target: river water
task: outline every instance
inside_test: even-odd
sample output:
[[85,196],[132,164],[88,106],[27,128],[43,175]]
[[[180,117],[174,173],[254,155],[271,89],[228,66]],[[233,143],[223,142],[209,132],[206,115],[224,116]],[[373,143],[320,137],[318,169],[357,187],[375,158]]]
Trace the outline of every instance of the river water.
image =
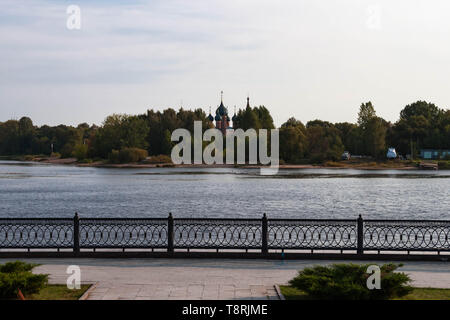
[[72,217],[76,210],[81,217],[166,217],[170,211],[176,217],[211,217],[260,218],[264,212],[271,218],[356,218],[360,213],[364,218],[411,219],[441,219],[450,220],[450,171],[319,169],[299,169],[281,170],[277,176],[259,176],[259,169],[207,168],[150,168],[128,169],[95,168],[8,161],[0,161],[0,217]]

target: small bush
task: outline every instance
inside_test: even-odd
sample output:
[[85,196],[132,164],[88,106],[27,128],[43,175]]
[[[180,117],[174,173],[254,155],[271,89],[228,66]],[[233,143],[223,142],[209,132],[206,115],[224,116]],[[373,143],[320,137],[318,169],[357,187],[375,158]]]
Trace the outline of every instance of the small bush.
[[30,271],[35,267],[39,265],[37,264],[31,264],[20,261],[16,261],[14,262],[8,262],[2,265],[0,265],[0,273],[13,273],[26,272]]
[[334,161],[328,161],[323,164],[327,167],[342,167],[343,165],[344,164]]
[[24,158],[25,161],[33,161],[34,158],[36,158],[32,155],[25,155]]
[[160,154],[162,155],[153,156],[146,160],[145,163],[154,164],[172,163],[172,160],[170,156],[164,155]]
[[119,151],[113,149],[109,155],[108,158],[109,162],[114,163],[118,163],[120,162],[119,157]]
[[450,161],[438,161],[438,168],[441,169],[450,169]]
[[72,155],[74,157],[79,161],[83,160],[87,157],[88,151],[88,146],[85,144],[77,144],[74,148]]
[[78,160],[78,163],[83,164],[89,164],[93,162],[93,160],[89,158],[84,158],[86,159]]
[[407,285],[411,279],[406,274],[393,272],[402,265],[390,264],[386,264],[380,267],[381,271],[381,289],[368,290],[366,282],[370,274],[366,273],[367,269],[369,265],[345,264],[336,264],[329,266],[317,266],[299,271],[298,275],[288,283],[293,287],[303,291],[311,297],[316,299],[333,300],[362,300],[389,299],[406,295],[412,291],[412,288]]
[[325,156],[323,154],[317,153],[316,154],[312,154],[310,157],[310,162],[314,164],[322,164],[325,160]]
[[9,299],[16,298],[19,288],[24,295],[26,295],[38,293],[48,282],[48,275],[42,274],[35,275],[30,271],[37,265],[18,261],[14,262],[9,262],[3,265],[0,265],[0,299]]
[[143,160],[147,158],[148,154],[146,150],[141,149],[137,148],[125,148],[119,151],[119,159],[121,163],[138,162]]
[[146,150],[141,149],[137,148],[124,148],[119,151],[117,150],[112,150],[112,151],[109,155],[109,161],[112,163],[127,163],[138,162],[143,160],[147,158],[148,154]]

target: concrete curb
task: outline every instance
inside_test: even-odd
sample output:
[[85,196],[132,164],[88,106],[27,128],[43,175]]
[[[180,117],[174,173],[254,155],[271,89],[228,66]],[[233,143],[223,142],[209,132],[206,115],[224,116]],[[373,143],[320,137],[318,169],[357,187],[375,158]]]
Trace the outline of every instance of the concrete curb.
[[220,258],[227,259],[259,259],[282,260],[319,260],[323,259],[330,260],[369,260],[374,261],[378,260],[385,261],[433,261],[450,262],[450,255],[412,254],[366,254],[360,255],[356,254],[324,253],[269,253],[265,254],[249,252],[248,253],[240,252],[175,252],[171,253],[165,252],[109,252],[105,251],[101,252],[82,252],[78,253],[68,252],[12,252],[0,251],[0,259],[46,258],[114,258],[118,259],[131,258],[163,258],[184,259],[188,258],[205,259],[216,259]]
[[97,286],[99,282],[97,282],[95,283],[88,288],[88,290],[77,300],[87,300],[89,296],[92,292]]
[[286,300],[283,294],[282,294],[280,289],[278,285],[274,285],[275,290],[280,300]]

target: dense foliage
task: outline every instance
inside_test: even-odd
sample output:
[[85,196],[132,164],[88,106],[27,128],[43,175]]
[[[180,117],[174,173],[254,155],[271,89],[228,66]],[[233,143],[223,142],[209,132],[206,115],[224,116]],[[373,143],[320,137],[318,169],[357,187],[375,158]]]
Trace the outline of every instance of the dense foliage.
[[148,154],[149,153],[145,150],[137,148],[124,148],[119,151],[120,150],[112,150],[112,151],[109,155],[109,159],[111,163],[126,163],[139,162],[147,158]]
[[[201,121],[203,131],[213,126],[202,109],[176,111],[170,108],[163,111],[148,110],[147,114],[135,115],[121,115],[115,114],[108,116],[100,127],[84,123],[75,127],[62,125],[51,127],[46,125],[39,127],[35,126],[30,118],[24,117],[19,120],[9,120],[0,124],[0,156],[35,155],[60,155],[64,157],[74,157],[81,161],[88,159],[109,159],[114,162],[122,162],[130,159],[140,161],[144,153],[138,149],[147,151],[149,155],[169,155],[174,144],[171,140],[171,132],[178,128],[187,128],[192,134],[194,121]],[[333,123],[319,120],[309,121],[306,125],[292,117],[280,126],[280,158],[289,163],[317,162],[339,159],[343,151],[347,150],[352,154],[370,156],[374,158],[384,158],[388,147],[395,147],[400,155],[412,154],[416,158],[421,148],[440,149],[450,149],[450,110],[445,110],[424,101],[418,101],[407,106],[401,111],[399,120],[393,124],[377,116],[375,109],[371,102],[364,103],[360,106],[357,123]],[[268,108],[261,106],[252,108],[248,107],[237,112],[233,128],[252,129],[274,129],[274,124]]]
[[30,271],[37,265],[17,261],[15,262],[10,262],[0,265],[0,299],[12,299],[16,298],[19,290],[25,295],[38,293],[48,282],[48,275],[42,274],[34,274]]
[[329,266],[317,266],[310,268],[306,268],[299,272],[297,276],[288,283],[297,289],[304,291],[311,297],[316,299],[335,300],[364,300],[389,299],[404,296],[411,292],[412,288],[408,285],[410,278],[405,273],[393,272],[402,265],[390,264],[386,264],[380,267],[381,271],[380,277],[381,281],[380,289],[369,289],[367,285],[367,280],[372,273],[367,273],[369,265],[360,265],[359,264],[336,264]]

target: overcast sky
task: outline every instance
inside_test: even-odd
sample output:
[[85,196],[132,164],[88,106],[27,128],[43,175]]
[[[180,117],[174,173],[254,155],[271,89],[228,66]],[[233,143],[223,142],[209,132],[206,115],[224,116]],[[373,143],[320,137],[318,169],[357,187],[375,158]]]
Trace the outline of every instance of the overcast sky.
[[[216,107],[220,100],[220,91],[224,90],[224,102],[232,112],[234,105],[244,108],[249,93],[252,105],[264,105],[269,108],[278,126],[292,116],[305,122],[316,118],[333,122],[356,121],[359,104],[371,100],[379,116],[394,122],[405,105],[420,99],[433,102],[442,108],[448,108],[450,97],[450,2],[446,0],[394,0],[380,1],[350,0],[310,0],[284,1],[250,0],[135,1],[91,0],[87,1],[0,0],[0,121],[28,116],[37,124],[77,124],[83,122],[100,124],[110,113],[144,113],[148,108],[163,109],[168,107],[203,108]],[[81,30],[69,30],[66,25],[68,17],[66,10],[71,3],[81,8]]]

